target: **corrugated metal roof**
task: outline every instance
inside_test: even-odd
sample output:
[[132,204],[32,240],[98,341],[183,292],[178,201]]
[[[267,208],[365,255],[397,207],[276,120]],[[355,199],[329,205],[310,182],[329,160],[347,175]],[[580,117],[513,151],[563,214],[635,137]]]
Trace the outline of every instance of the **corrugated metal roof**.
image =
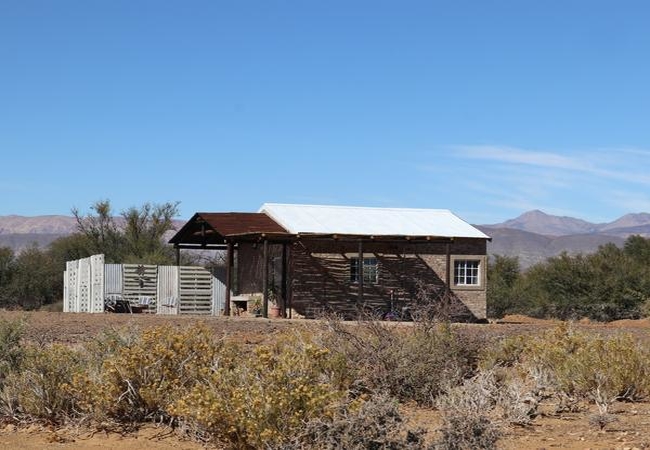
[[482,232],[461,219],[448,210],[442,209],[377,208],[365,207],[284,204],[265,203],[258,211],[268,215],[292,234],[335,234],[389,236],[418,236],[490,238]]
[[258,213],[243,213],[231,212],[229,213],[198,213],[201,218],[206,221],[209,225],[223,236],[256,233],[286,233],[286,230],[279,225],[267,215]]
[[286,230],[267,215],[262,213],[244,213],[228,212],[226,213],[197,213],[168,241],[173,244],[223,244],[225,237],[229,236],[264,233],[286,234]]

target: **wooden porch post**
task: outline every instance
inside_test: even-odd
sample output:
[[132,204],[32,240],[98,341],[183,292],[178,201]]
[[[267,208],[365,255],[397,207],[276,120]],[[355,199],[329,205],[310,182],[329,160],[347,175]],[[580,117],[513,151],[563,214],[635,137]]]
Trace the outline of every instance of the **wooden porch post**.
[[286,318],[287,303],[287,291],[288,293],[287,284],[287,246],[286,242],[282,244],[282,250],[281,289],[282,308],[281,309],[281,317]]
[[268,277],[269,273],[268,248],[268,241],[265,237],[263,244],[263,278],[262,282],[263,296],[263,317],[268,318]]
[[[293,299],[292,295],[292,276],[294,275],[292,270],[292,266],[293,250],[292,252],[293,244],[287,248],[287,281],[286,285],[287,297],[287,305],[289,309],[289,314],[288,316],[291,320],[292,316],[292,311],[293,307],[292,303]],[[291,277],[289,274],[290,270],[291,272]]]
[[451,248],[450,250],[451,244],[447,242],[446,247],[446,260],[445,283],[445,295],[447,301],[450,297],[451,289]]
[[226,291],[225,295],[224,316],[230,316],[231,291],[232,279],[232,268],[234,260],[234,254],[233,243],[230,241],[228,241],[227,246],[226,269]]
[[359,305],[363,305],[364,287],[364,278],[363,255],[363,241],[359,239],[358,254],[358,301]]
[[175,246],[176,264],[176,266],[180,266],[180,247],[176,246]]

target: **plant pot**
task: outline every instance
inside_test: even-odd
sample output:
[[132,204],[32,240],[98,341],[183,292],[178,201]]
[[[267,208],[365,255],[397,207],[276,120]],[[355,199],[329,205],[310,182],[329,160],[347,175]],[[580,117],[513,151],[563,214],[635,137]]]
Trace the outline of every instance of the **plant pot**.
[[277,306],[270,306],[269,309],[269,318],[280,318],[280,308]]

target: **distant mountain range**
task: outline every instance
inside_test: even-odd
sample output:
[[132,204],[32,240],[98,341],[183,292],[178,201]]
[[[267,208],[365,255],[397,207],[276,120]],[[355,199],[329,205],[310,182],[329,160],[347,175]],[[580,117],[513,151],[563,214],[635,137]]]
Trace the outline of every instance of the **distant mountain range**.
[[[11,247],[15,252],[19,252],[35,244],[43,249],[56,239],[69,235],[77,231],[77,222],[75,218],[70,216],[55,215],[43,216],[24,216],[11,215],[7,216],[0,216],[0,247]],[[178,230],[186,222],[184,221],[175,219],[174,223]],[[118,223],[122,218],[117,218]]]
[[611,243],[621,247],[629,235],[637,234],[650,238],[650,214],[644,213],[628,214],[610,223],[592,223],[572,217],[550,215],[538,210],[527,212],[516,218],[497,224],[476,226],[493,238],[488,245],[488,253],[511,256],[518,256],[521,266],[525,268],[565,251],[570,254],[591,253],[597,250],[600,245]]
[[[488,245],[488,253],[510,256],[518,256],[522,268],[526,268],[549,257],[557,255],[564,251],[571,254],[595,252],[599,246],[610,242],[621,247],[627,237],[634,234],[650,237],[650,214],[646,213],[628,214],[610,223],[592,223],[572,217],[550,215],[538,210],[525,213],[518,217],[498,224],[475,225],[493,239]],[[29,217],[12,215],[0,217],[0,247],[7,246],[18,252],[34,244],[44,247],[56,239],[75,232],[77,224],[74,217],[66,216],[39,216]],[[177,227],[183,226],[184,221],[178,221]]]

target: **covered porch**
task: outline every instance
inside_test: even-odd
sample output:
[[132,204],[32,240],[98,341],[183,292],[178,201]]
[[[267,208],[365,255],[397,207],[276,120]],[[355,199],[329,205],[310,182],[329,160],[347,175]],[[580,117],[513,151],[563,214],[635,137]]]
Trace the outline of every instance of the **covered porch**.
[[[281,317],[291,317],[291,311],[288,272],[290,246],[295,240],[295,236],[290,233],[265,214],[261,213],[245,213],[229,212],[227,213],[196,213],[169,241],[176,250],[177,261],[180,261],[180,250],[216,250],[225,252],[225,299],[223,313],[227,316],[232,314],[233,293],[241,291],[240,287],[246,287],[247,294],[261,293],[261,315],[269,318],[269,305],[274,302],[279,308]],[[248,273],[245,279],[237,275],[237,270]]]

